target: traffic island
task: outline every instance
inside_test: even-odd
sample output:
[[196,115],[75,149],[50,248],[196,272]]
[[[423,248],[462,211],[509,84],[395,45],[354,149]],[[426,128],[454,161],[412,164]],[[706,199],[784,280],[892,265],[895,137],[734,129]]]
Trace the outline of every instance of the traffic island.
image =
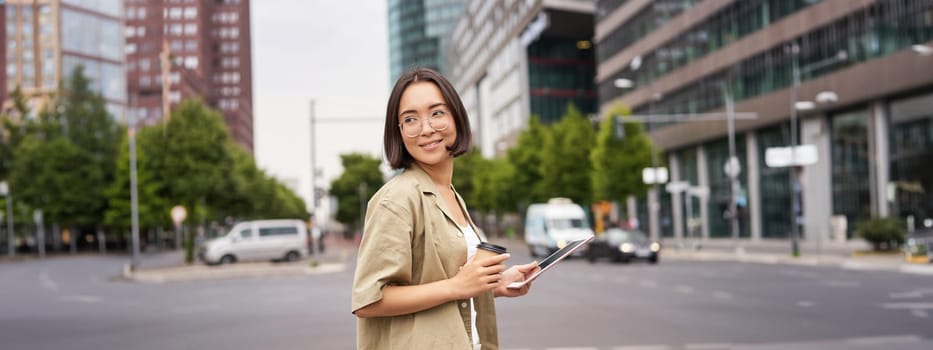
[[262,262],[264,263],[239,263],[227,265],[208,266],[204,265],[191,265],[171,267],[131,269],[128,264],[124,266],[123,274],[117,279],[142,283],[164,283],[206,280],[238,279],[247,278],[272,277],[305,276],[340,272],[346,269],[344,263],[327,263],[309,264],[308,262],[282,263]]

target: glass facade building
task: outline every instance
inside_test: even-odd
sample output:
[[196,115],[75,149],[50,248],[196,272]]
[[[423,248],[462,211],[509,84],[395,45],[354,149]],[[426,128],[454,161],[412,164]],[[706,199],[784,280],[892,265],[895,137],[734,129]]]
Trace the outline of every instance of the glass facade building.
[[[805,242],[852,240],[856,225],[873,217],[897,216],[914,228],[933,227],[933,175],[920,161],[933,159],[933,57],[923,54],[933,46],[933,2],[920,0],[882,0],[855,2],[808,0],[749,0],[745,1],[678,1],[677,8],[658,14],[660,1],[647,4],[629,1],[599,1],[597,5],[597,81],[601,114],[619,102],[631,107],[636,114],[691,114],[724,112],[723,87],[728,87],[734,97],[735,111],[756,113],[755,119],[736,122],[736,151],[742,167],[740,190],[737,194],[740,236],[755,240],[788,238],[796,221]],[[680,170],[674,179],[710,189],[709,199],[692,198],[693,216],[704,222],[693,225],[706,239],[730,236],[729,223],[723,216],[731,197],[723,166],[728,156],[725,122],[686,121],[668,124],[657,123],[650,134],[657,145],[671,155],[670,162]],[[789,146],[793,131],[798,144],[807,144],[817,151],[817,162],[794,170],[767,165],[768,148]],[[812,101],[816,108],[797,111],[797,130],[790,130],[791,106],[800,101]],[[674,215],[675,238],[689,237],[691,232],[684,225],[690,215]],[[793,177],[799,180],[798,216],[792,213]],[[631,80],[633,88],[617,88],[616,79]],[[664,210],[654,225],[664,228]],[[845,218],[846,230],[838,230],[839,218]],[[661,101],[651,102],[654,94],[661,94]],[[794,84],[795,69],[800,83]]]
[[43,0],[37,1],[11,0],[6,3],[7,42],[7,91],[20,87],[34,109],[39,109],[51,95],[57,92],[61,81],[67,79],[78,66],[83,66],[85,75],[91,80],[91,89],[101,92],[111,116],[122,120],[127,99],[126,75],[123,55],[124,49],[122,13],[123,2],[118,0],[83,1],[73,0]]
[[407,69],[416,66],[428,67],[446,74],[444,52],[444,41],[456,23],[463,10],[464,0],[388,0],[388,34],[390,65],[390,84],[394,84],[397,77]]

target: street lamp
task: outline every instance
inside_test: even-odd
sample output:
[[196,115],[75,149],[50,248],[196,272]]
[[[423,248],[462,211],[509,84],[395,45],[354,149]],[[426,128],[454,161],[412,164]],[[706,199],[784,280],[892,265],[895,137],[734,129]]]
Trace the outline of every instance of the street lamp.
[[12,210],[12,203],[13,199],[8,185],[6,181],[2,181],[0,184],[0,196],[6,197],[7,221],[8,252],[8,257],[12,257],[15,255],[14,242],[14,220]]
[[[800,75],[808,73],[814,70],[830,66],[848,59],[846,51],[839,51],[835,56],[811,63],[799,69],[797,60],[801,49],[798,44],[794,43],[784,48],[791,55],[792,71],[792,84],[790,94],[790,133],[791,145],[790,162],[792,169],[791,174],[791,221],[792,225],[791,242],[792,256],[799,256],[799,232],[798,211],[800,207],[798,200],[800,190],[796,156],[797,136],[797,110],[807,110],[815,108],[815,103],[808,101],[797,101],[797,89],[800,83]],[[838,96],[833,92],[823,92],[817,95],[817,100],[832,101],[838,100]]]
[[131,240],[132,246],[131,271],[135,271],[139,265],[140,246],[139,237],[139,222],[138,199],[137,164],[136,141],[136,120],[134,112],[130,112],[130,126],[128,129],[128,138],[130,162],[130,179],[131,201]]

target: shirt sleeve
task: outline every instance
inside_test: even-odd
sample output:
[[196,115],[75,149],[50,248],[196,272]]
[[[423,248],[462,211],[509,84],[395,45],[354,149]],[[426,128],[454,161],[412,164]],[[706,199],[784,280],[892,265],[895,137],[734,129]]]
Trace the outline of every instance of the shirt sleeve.
[[393,206],[390,202],[381,201],[369,207],[364,227],[364,233],[359,250],[352,292],[352,313],[383,298],[383,288],[387,285],[412,285],[412,235],[411,214],[406,210]]

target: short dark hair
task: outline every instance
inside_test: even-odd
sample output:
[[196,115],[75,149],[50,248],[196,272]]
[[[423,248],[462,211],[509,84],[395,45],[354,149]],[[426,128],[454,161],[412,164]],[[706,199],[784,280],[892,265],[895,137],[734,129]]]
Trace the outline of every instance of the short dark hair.
[[390,95],[387,107],[384,134],[384,151],[388,161],[393,169],[408,168],[414,160],[410,153],[406,150],[398,124],[398,116],[400,100],[407,87],[416,82],[431,82],[438,87],[452,115],[456,128],[457,138],[452,146],[447,148],[448,152],[455,157],[467,152],[471,146],[472,136],[467,113],[458,94],[450,82],[438,72],[428,68],[413,68],[402,74],[398,79]]

